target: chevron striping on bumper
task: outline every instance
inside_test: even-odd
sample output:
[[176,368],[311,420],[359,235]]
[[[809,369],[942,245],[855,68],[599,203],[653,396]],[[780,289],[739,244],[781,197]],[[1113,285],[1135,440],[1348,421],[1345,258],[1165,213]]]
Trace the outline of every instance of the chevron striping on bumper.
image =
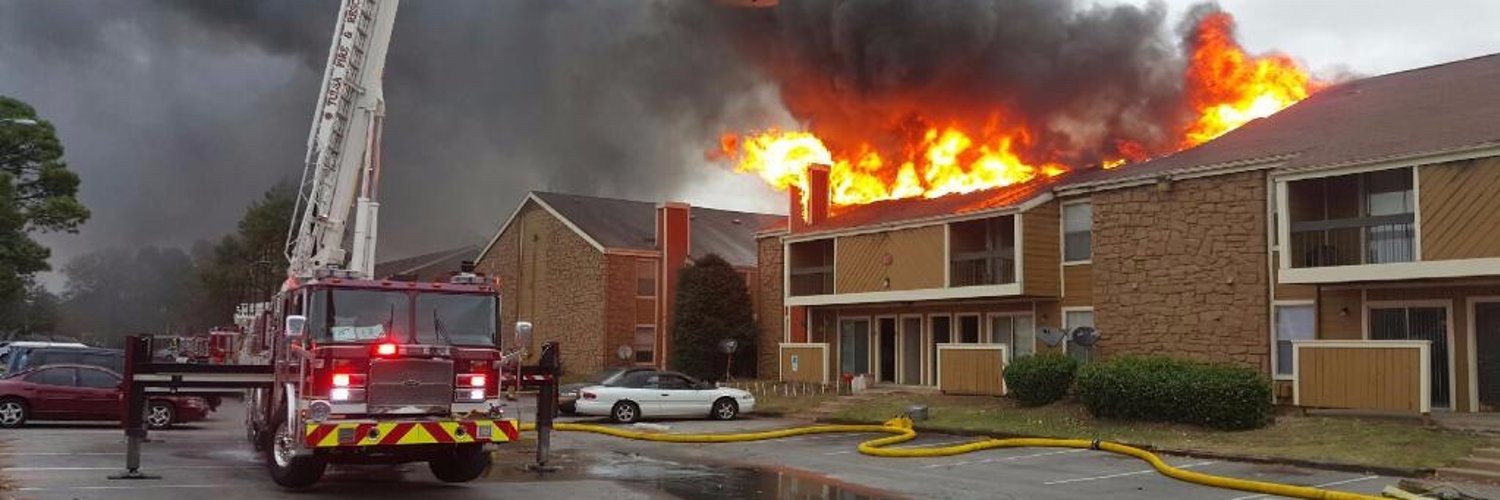
[[[306,446],[316,448],[339,447],[390,446],[430,444],[455,444],[505,442],[518,439],[518,427],[515,420],[445,420],[441,421],[396,422],[356,421],[313,423],[306,424],[304,436]],[[340,434],[346,437],[341,443]]]

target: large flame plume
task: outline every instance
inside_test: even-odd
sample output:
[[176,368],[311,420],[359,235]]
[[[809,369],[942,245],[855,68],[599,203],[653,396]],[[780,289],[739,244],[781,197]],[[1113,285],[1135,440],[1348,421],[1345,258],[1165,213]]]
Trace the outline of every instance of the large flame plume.
[[[722,136],[721,153],[734,162],[738,172],[755,174],[780,191],[796,185],[806,191],[806,170],[810,164],[830,164],[830,201],[835,207],[906,198],[931,198],[1013,185],[1062,174],[1079,156],[1033,140],[1039,130],[1028,121],[996,108],[980,127],[928,116],[904,116],[899,139],[850,137],[849,132],[820,130],[817,116],[805,117],[810,125],[806,131],[770,129]],[[1186,34],[1180,121],[1160,125],[1168,136],[1152,145],[1136,140],[1117,140],[1109,150],[1092,158],[1106,169],[1204,143],[1252,120],[1277,112],[1323,87],[1286,55],[1248,55],[1234,38],[1233,18],[1227,13],[1215,11],[1200,17]]]

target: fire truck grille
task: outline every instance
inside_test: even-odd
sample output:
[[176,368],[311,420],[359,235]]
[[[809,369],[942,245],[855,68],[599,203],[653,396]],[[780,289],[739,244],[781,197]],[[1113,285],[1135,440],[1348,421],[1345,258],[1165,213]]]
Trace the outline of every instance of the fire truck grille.
[[454,369],[451,361],[435,359],[377,359],[371,361],[368,383],[367,402],[372,412],[381,407],[389,408],[404,407],[441,407],[445,409],[453,402]]

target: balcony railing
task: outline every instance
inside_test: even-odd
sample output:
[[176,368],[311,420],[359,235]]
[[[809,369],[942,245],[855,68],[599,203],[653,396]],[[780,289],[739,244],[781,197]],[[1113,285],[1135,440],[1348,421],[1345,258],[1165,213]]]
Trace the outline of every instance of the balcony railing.
[[1014,259],[1001,257],[979,256],[973,257],[955,256],[950,263],[950,286],[954,287],[988,285],[1007,284],[1016,282]]
[[1406,262],[1415,260],[1414,244],[1415,234],[1413,213],[1393,215],[1317,221],[1293,222],[1290,229],[1289,255],[1293,268],[1299,268]]
[[801,269],[794,269],[790,271],[790,296],[796,296],[820,295],[833,293],[833,273],[832,266]]

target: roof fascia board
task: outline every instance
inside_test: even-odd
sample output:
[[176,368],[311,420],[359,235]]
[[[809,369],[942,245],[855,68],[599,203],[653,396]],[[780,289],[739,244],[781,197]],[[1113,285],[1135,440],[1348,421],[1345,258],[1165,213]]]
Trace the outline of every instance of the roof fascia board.
[[1258,170],[1276,169],[1296,154],[1282,154],[1246,160],[1239,160],[1175,169],[1153,174],[1145,174],[1114,179],[1108,179],[1060,187],[1055,190],[1059,196],[1067,196],[1149,185],[1164,177],[1172,179],[1188,179],[1232,174]]
[[[931,226],[1017,213],[1022,205],[1008,205],[1008,206],[992,208],[977,211],[887,222],[854,227],[791,235],[783,237],[784,242],[791,243],[823,239],[834,237],[841,237]],[[1051,194],[1047,192],[1046,197],[1050,198]]]
[[1273,173],[1273,177],[1282,181],[1291,181],[1340,175],[1363,172],[1450,162],[1500,155],[1500,143],[1491,142],[1475,146],[1457,148],[1378,158],[1292,168]]

